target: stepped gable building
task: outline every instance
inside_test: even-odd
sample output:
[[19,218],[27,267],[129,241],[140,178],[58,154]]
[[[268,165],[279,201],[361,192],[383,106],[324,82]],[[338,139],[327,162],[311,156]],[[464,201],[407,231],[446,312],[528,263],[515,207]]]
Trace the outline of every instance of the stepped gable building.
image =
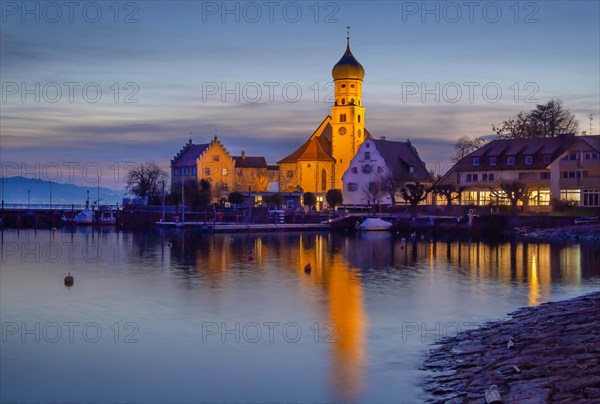
[[262,192],[267,191],[269,184],[277,181],[277,172],[272,166],[268,166],[265,157],[247,156],[244,151],[238,156],[232,156],[218,138],[216,135],[210,143],[200,144],[193,144],[191,139],[171,161],[171,187],[172,191],[181,187],[181,183],[191,180],[198,183],[203,179],[210,181],[213,188],[225,192],[237,191],[242,192]]
[[427,170],[417,151],[410,141],[403,142],[399,141],[391,141],[383,139],[377,140],[369,138],[364,141],[351,161],[348,169],[343,176],[343,199],[345,205],[360,205],[381,204],[388,205],[392,203],[389,193],[385,191],[385,183],[387,179],[392,179],[397,188],[394,199],[398,203],[404,203],[398,192],[406,183],[414,183],[419,182],[429,186],[433,183],[433,179]]
[[333,68],[332,73],[334,84],[334,104],[331,108],[331,114],[326,117],[308,139],[305,143],[292,153],[277,163],[279,167],[279,188],[281,192],[297,191],[323,193],[330,189],[342,189],[342,176],[364,140],[371,136],[365,128],[365,109],[362,103],[362,84],[365,73],[364,69],[351,52],[348,35],[346,51],[338,62]]
[[531,193],[527,204],[539,210],[549,210],[551,200],[573,201],[581,206],[600,207],[600,136],[585,136],[563,135],[550,138],[506,139],[493,140],[460,160],[439,180],[437,184],[449,184],[465,188],[458,203],[470,205],[486,205],[494,201],[490,189],[498,189],[500,183],[517,181],[527,185]]

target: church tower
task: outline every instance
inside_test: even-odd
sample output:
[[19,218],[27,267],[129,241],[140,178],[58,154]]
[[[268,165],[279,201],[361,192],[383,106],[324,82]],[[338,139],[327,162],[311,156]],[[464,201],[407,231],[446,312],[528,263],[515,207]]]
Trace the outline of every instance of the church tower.
[[364,124],[365,118],[365,109],[362,105],[362,81],[364,77],[364,69],[350,51],[348,31],[346,52],[333,68],[332,73],[334,84],[334,93],[335,99],[334,104],[331,108],[332,128],[332,156],[335,160],[334,185],[336,189],[342,189],[342,176],[349,166],[350,162],[365,138]]

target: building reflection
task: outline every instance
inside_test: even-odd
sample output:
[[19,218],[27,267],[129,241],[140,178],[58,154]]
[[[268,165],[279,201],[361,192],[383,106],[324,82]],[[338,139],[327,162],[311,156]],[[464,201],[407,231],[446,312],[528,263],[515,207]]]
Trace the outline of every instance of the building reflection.
[[[283,270],[295,275],[298,288],[306,305],[321,314],[321,340],[333,332],[331,337],[337,341],[330,344],[330,378],[337,397],[344,401],[352,401],[365,388],[363,369],[367,366],[366,337],[368,317],[365,307],[364,287],[370,283],[390,281],[386,274],[403,272],[403,281],[409,282],[420,271],[452,270],[461,276],[469,278],[473,284],[491,281],[526,290],[529,305],[539,304],[548,293],[552,283],[579,285],[583,280],[600,276],[600,252],[598,248],[579,244],[567,245],[509,242],[491,245],[480,242],[413,240],[403,243],[389,233],[374,234],[339,235],[323,233],[274,233],[262,235],[238,234],[223,234],[197,235],[182,233],[161,236],[170,246],[171,267],[200,279],[208,288],[223,288],[232,276],[242,276],[248,268],[254,271]],[[329,323],[335,324],[336,330],[322,328]],[[304,271],[306,264],[311,264],[310,274]],[[253,255],[249,261],[249,250]]]

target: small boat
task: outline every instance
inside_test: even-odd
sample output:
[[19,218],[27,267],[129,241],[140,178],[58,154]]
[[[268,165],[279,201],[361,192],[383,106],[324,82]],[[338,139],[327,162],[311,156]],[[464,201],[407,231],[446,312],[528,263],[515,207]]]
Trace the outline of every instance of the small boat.
[[386,221],[378,218],[367,218],[357,226],[358,230],[365,231],[383,231],[388,230],[392,227],[392,223]]
[[100,212],[100,213],[97,224],[102,225],[112,225],[116,224],[116,217],[113,211],[109,210],[104,210]]
[[81,225],[89,225],[94,223],[94,212],[92,211],[87,207],[84,210],[79,213],[73,218],[73,222],[76,224]]
[[591,224],[598,223],[600,218],[600,217],[596,216],[595,217],[589,216],[587,217],[580,217],[574,220],[574,224]]

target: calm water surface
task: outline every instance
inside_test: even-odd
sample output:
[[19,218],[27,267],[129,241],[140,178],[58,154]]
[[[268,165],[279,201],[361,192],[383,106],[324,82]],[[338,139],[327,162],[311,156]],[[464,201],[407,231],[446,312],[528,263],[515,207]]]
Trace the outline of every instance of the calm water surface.
[[[138,403],[189,402],[419,402],[428,398],[419,385],[426,374],[418,369],[433,341],[489,320],[499,319],[518,307],[571,297],[600,289],[600,248],[596,245],[564,245],[507,243],[495,244],[421,240],[403,245],[389,234],[336,235],[325,233],[220,234],[202,235],[187,231],[160,231],[141,233],[124,233],[111,230],[78,229],[74,234],[67,232],[5,230],[1,235],[2,251],[0,289],[2,336],[0,356],[0,402],[134,402]],[[62,281],[68,271],[75,277],[74,287],[66,288]],[[313,271],[306,275],[303,267],[310,262]],[[247,258],[250,248],[254,252],[252,261]]]

